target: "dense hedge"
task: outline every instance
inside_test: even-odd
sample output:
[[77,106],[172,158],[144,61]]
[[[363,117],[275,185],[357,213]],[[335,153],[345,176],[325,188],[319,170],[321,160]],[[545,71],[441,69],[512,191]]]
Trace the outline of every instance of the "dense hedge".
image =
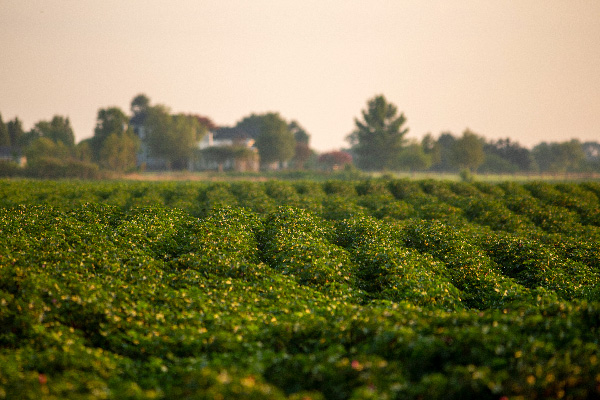
[[168,182],[0,181],[0,399],[390,399],[455,398],[510,399],[549,398],[584,399],[600,397],[600,187],[594,182],[578,184],[475,184],[381,179],[368,181],[185,183]]

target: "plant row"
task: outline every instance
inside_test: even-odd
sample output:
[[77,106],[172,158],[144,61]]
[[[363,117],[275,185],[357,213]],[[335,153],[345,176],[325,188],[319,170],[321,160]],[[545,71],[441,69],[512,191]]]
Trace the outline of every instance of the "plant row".
[[[417,398],[590,398],[600,396],[600,302],[597,242],[576,243],[577,237],[546,230],[532,222],[531,229],[500,230],[469,217],[458,201],[465,196],[460,190],[479,190],[479,198],[491,201],[491,189],[421,183],[367,181],[350,184],[335,181],[324,184],[300,183],[176,185],[57,183],[55,194],[65,196],[59,205],[40,205],[43,196],[52,203],[50,190],[17,194],[25,205],[0,208],[0,398],[141,398],[354,399]],[[118,194],[127,199],[142,199],[150,189],[171,208],[143,203],[114,205],[109,199]],[[423,219],[425,198],[463,212]],[[91,202],[73,206],[76,189]],[[405,210],[402,219],[381,210]],[[556,246],[558,237],[574,238],[566,245]],[[194,192],[194,198],[173,194],[180,190]],[[91,199],[99,193],[105,193],[105,203]],[[490,188],[508,193],[507,187]]]

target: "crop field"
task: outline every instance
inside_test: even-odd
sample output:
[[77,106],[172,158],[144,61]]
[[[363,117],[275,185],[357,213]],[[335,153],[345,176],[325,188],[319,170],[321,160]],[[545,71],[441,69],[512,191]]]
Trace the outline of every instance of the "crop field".
[[512,399],[600,399],[600,182],[564,183],[472,183],[382,178],[356,181],[168,182],[0,180],[0,399]]

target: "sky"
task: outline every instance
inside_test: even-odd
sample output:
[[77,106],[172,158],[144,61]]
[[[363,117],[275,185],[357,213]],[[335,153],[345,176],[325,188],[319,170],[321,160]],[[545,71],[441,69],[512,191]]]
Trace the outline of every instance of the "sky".
[[365,0],[0,0],[0,113],[5,122],[18,116],[29,130],[36,122],[60,115],[69,117],[78,142],[93,135],[98,109],[116,106],[129,113],[131,99],[144,92],[154,104],[163,104],[178,112],[206,115],[220,126],[231,126],[252,113],[279,112],[284,119],[298,121],[311,136],[311,147],[322,152],[349,146],[345,139],[370,98],[382,94],[407,117],[408,138],[419,139],[429,132],[436,138],[442,131],[460,135],[466,128],[490,140],[507,137],[528,147],[544,141],[600,140],[600,1],[596,0]]

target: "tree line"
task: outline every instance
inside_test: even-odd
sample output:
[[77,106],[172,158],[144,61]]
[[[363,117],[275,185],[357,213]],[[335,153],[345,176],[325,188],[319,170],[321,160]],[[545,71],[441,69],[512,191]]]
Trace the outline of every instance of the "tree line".
[[[243,118],[233,126],[218,126],[208,117],[196,114],[173,113],[170,108],[162,104],[153,104],[145,94],[139,94],[131,101],[129,115],[117,106],[98,109],[93,137],[75,143],[75,136],[68,117],[55,116],[49,121],[39,121],[28,131],[24,131],[22,122],[17,117],[5,124],[0,114],[0,147],[11,152],[14,160],[24,156],[27,161],[27,169],[34,175],[40,175],[40,171],[54,171],[54,175],[67,174],[73,163],[80,169],[85,165],[87,169],[123,172],[143,169],[147,160],[160,160],[164,169],[173,170],[192,169],[193,162],[200,158],[213,160],[219,163],[230,158],[243,159],[258,156],[264,166],[304,168],[305,164],[315,153],[309,146],[310,136],[297,121],[287,121],[277,113],[252,114]],[[226,145],[214,146],[201,149],[198,144],[208,133],[227,138]],[[17,167],[3,160],[3,171],[17,172]],[[60,165],[61,172],[55,172]]]
[[[488,140],[467,128],[460,136],[446,131],[435,137],[429,133],[420,140],[406,138],[409,131],[406,116],[381,94],[369,99],[359,118],[354,118],[355,128],[347,137],[349,148],[319,154],[310,147],[310,134],[296,121],[287,121],[278,113],[251,114],[241,119],[234,126],[218,126],[208,117],[197,114],[173,113],[170,108],[162,104],[153,105],[146,94],[140,94],[131,99],[129,115],[117,106],[98,109],[93,136],[77,143],[69,118],[57,115],[51,119],[38,122],[27,132],[18,117],[5,123],[0,114],[0,148],[4,155],[0,171],[4,175],[19,174],[23,168],[6,161],[6,153],[10,152],[16,161],[23,155],[27,161],[26,171],[32,176],[53,177],[76,175],[90,178],[102,170],[122,173],[142,169],[147,160],[161,160],[163,169],[175,170],[192,169],[198,159],[208,160],[221,167],[227,160],[250,160],[258,157],[262,169],[334,169],[353,166],[366,171],[420,171],[486,173],[547,173],[600,172],[600,142],[581,142],[575,139],[563,142],[543,142],[529,149],[510,139]],[[221,145],[201,147],[198,143],[210,134],[222,139]]]
[[400,170],[417,171],[499,173],[505,174],[518,173],[549,173],[600,172],[600,143],[594,141],[584,142],[574,139],[563,142],[541,142],[530,150],[510,139],[487,140],[469,129],[465,129],[461,136],[448,132],[443,132],[436,138],[429,134],[425,135],[422,140],[410,140],[405,137],[409,130],[406,126],[406,117],[381,94],[367,101],[367,108],[362,111],[362,118],[355,118],[355,130],[346,138],[351,146],[349,150],[357,167],[366,170]]

